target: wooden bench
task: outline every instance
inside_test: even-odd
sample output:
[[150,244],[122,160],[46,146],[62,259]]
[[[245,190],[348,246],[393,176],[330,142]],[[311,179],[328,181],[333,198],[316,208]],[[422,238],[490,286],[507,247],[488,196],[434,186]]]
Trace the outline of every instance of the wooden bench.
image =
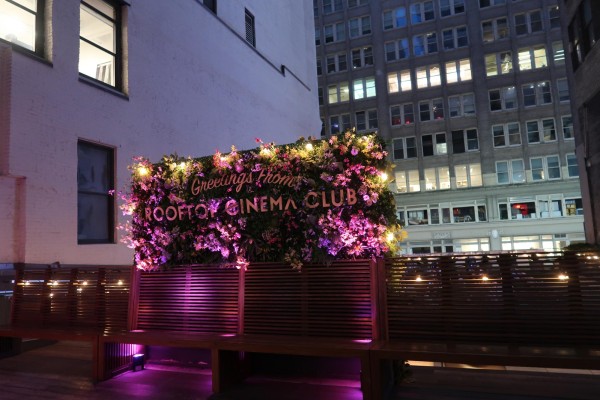
[[500,253],[470,255],[407,257],[380,262],[378,266],[385,278],[380,281],[383,326],[381,338],[373,343],[370,353],[372,362],[373,398],[380,399],[390,395],[395,377],[391,374],[390,360],[407,360],[479,365],[491,365],[575,369],[600,369],[600,270],[597,258],[568,253],[562,254],[524,253],[515,254]]
[[87,342],[91,343],[92,379],[98,381],[100,374],[98,367],[99,338],[107,332],[125,330],[128,318],[129,283],[131,274],[131,267],[119,267],[61,266],[56,263],[50,266],[30,265],[21,265],[16,267],[9,325],[0,327],[0,339],[4,356],[18,354],[21,350],[22,339],[39,339],[53,341],[61,341],[65,340]]
[[344,358],[357,358],[361,366],[361,384],[365,400],[370,399],[371,391],[369,350],[374,327],[375,308],[372,277],[373,263],[369,261],[338,263],[333,266],[310,266],[298,273],[285,264],[262,263],[249,265],[248,270],[225,269],[208,265],[181,267],[158,273],[135,273],[133,286],[137,291],[131,297],[131,310],[136,310],[132,322],[133,329],[125,333],[105,334],[100,337],[99,367],[101,379],[110,377],[131,366],[131,354],[143,351],[140,346],[159,346],[203,349],[210,350],[213,392],[218,393],[234,386],[243,379],[242,354],[252,353]]

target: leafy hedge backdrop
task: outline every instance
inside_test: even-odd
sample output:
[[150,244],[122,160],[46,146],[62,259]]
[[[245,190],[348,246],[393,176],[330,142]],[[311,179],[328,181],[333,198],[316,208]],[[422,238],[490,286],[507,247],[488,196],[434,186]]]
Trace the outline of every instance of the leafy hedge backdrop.
[[138,268],[150,270],[182,264],[219,263],[243,267],[250,261],[283,261],[298,269],[305,263],[344,259],[378,257],[395,252],[398,242],[403,240],[405,233],[398,224],[393,196],[388,187],[387,175],[392,170],[382,140],[375,134],[358,135],[351,131],[325,140],[299,140],[293,144],[280,146],[259,141],[256,150],[238,151],[233,147],[227,155],[217,151],[213,156],[198,158],[184,158],[176,155],[166,156],[158,163],[152,163],[146,159],[137,158],[131,167],[132,181],[130,192],[122,195],[124,213],[132,216],[126,226],[126,241],[135,251],[135,262]]

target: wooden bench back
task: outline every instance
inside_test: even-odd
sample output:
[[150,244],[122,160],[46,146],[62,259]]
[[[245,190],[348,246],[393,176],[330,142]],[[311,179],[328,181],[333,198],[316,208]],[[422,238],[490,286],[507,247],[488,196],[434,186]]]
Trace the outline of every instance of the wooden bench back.
[[239,321],[239,302],[238,289],[240,280],[239,271],[234,268],[221,268],[215,265],[189,265],[158,272],[137,272],[136,296],[132,298],[134,304],[132,309],[138,311],[134,325],[135,329],[212,333],[237,333]]
[[600,337],[600,262],[597,255],[578,256],[574,253],[522,253],[467,254],[440,256],[415,256],[389,259],[384,262],[387,281],[385,288],[386,328],[388,339],[485,342],[572,345],[597,343]]
[[89,267],[61,266],[51,267],[20,266],[16,268],[11,315],[11,324],[15,326],[28,327],[78,329],[123,330],[127,328],[130,285],[131,267]]
[[319,265],[305,265],[300,273],[286,264],[268,263],[252,263],[247,269],[223,268],[212,265],[200,265],[179,267],[160,272],[142,272],[137,274],[139,282],[137,295],[133,299],[132,310],[137,310],[137,315],[133,325],[135,329],[217,333],[237,333],[312,336],[326,336],[350,338],[373,338],[375,308],[372,271],[376,270],[371,260],[346,262],[336,262],[329,266]]

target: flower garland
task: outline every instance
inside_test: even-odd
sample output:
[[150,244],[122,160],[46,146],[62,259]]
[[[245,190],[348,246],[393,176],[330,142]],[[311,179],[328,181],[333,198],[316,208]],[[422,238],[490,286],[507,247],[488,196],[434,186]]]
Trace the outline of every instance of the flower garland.
[[154,164],[143,158],[137,158],[131,167],[132,175],[131,192],[122,195],[124,214],[132,217],[124,228],[128,231],[125,240],[135,251],[135,263],[139,269],[152,270],[175,265],[202,263],[219,263],[244,267],[251,261],[284,261],[298,269],[305,263],[342,259],[377,257],[396,252],[398,243],[405,239],[405,232],[397,223],[394,198],[388,188],[387,173],[392,170],[382,140],[375,134],[359,135],[350,131],[327,140],[301,139],[294,144],[279,146],[257,140],[259,147],[248,151],[237,151],[234,146],[228,154],[217,152],[212,156],[200,158],[183,158],[176,155],[166,156],[159,162]]

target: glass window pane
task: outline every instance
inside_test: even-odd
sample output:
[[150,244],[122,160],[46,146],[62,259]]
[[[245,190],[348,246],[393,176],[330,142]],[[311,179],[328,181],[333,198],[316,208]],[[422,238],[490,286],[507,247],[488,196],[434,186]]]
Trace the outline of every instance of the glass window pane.
[[[29,12],[5,1],[0,2],[0,3],[0,37],[6,40],[29,50],[35,51],[35,36],[36,14]],[[36,11],[35,4],[30,4],[31,10]],[[20,2],[25,4],[31,2]]]
[[109,237],[109,223],[107,219],[109,212],[109,203],[110,199],[106,196],[90,194],[84,194],[80,193],[78,197],[78,241],[106,241]]
[[90,9],[82,5],[80,9],[80,36],[110,52],[115,52],[115,27],[113,22],[107,19]]

